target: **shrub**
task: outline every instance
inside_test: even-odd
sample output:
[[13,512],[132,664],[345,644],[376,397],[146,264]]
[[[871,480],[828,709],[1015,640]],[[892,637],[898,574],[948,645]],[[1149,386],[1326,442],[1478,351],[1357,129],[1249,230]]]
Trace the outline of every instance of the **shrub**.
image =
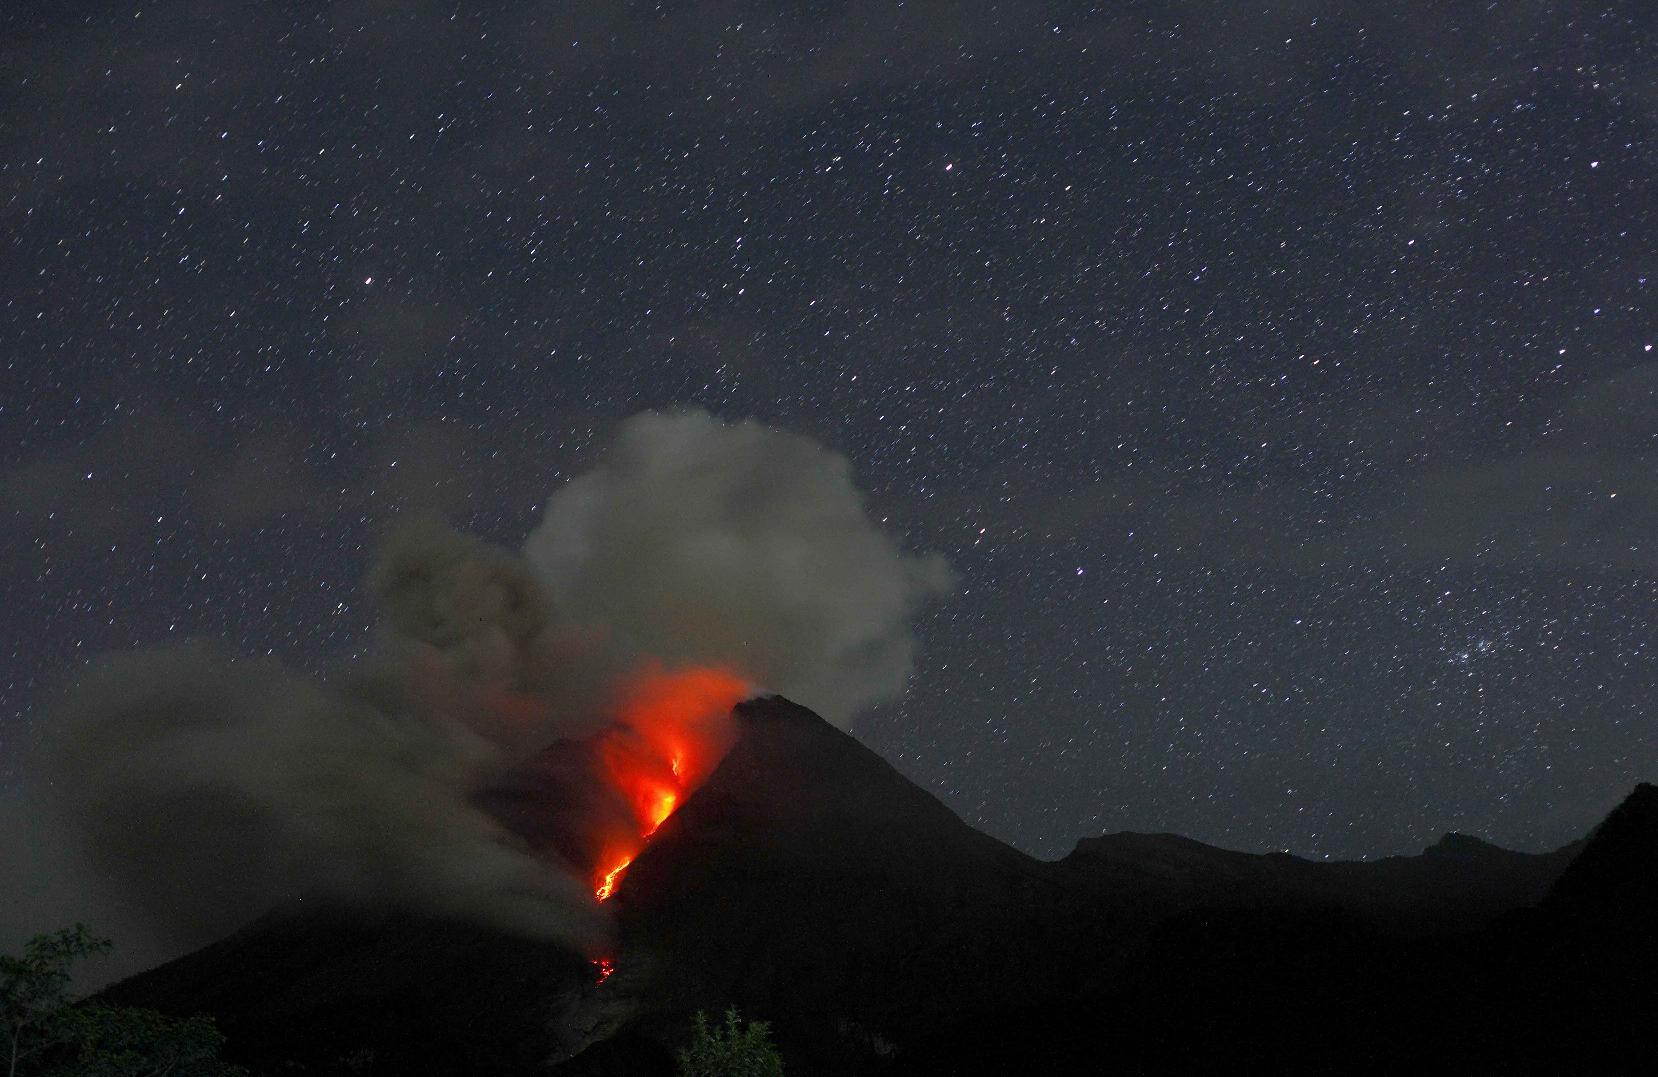
[[678,1052],[680,1077],[783,1077],[782,1061],[771,1042],[769,1024],[762,1021],[743,1021],[734,1006],[725,1012],[723,1025],[710,1026],[706,1013],[695,1014],[691,1044]]
[[174,1018],[153,1010],[69,999],[72,964],[111,948],[110,941],[91,932],[85,925],[78,925],[29,940],[21,956],[0,955],[0,1068],[10,1077],[37,1074],[56,1077],[245,1077],[244,1071],[220,1061],[218,1053],[224,1039],[209,1017]]

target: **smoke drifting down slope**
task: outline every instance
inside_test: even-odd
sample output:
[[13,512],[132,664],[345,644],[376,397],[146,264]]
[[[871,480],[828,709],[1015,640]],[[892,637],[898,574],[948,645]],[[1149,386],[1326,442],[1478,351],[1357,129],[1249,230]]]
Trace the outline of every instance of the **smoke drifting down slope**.
[[[236,660],[203,643],[102,660],[52,713],[30,814],[40,828],[25,841],[75,850],[90,877],[77,880],[66,866],[53,886],[34,880],[5,904],[19,916],[8,935],[77,916],[130,928],[131,916],[100,915],[115,908],[140,915],[158,953],[202,944],[279,903],[316,896],[458,916],[587,949],[600,946],[610,928],[595,894],[594,872],[636,854],[646,834],[714,769],[729,744],[728,708],[759,685],[817,706],[844,726],[860,708],[900,693],[914,661],[910,614],[950,585],[942,560],[908,556],[868,518],[844,457],[796,434],[692,412],[640,415],[623,423],[600,466],[555,493],[523,556],[425,521],[395,530],[367,580],[384,614],[372,656],[341,675],[319,682],[270,661]],[[491,813],[489,793],[552,744],[569,745],[560,825],[570,834],[535,853]]]

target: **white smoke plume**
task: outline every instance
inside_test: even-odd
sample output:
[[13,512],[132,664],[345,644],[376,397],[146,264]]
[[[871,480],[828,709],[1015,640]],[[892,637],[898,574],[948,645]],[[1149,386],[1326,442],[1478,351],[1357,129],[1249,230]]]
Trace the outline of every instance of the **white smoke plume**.
[[527,540],[526,555],[565,620],[603,635],[617,648],[671,662],[720,662],[844,726],[864,707],[900,695],[913,667],[915,644],[909,620],[922,602],[949,590],[952,575],[941,557],[907,557],[867,514],[846,458],[805,437],[751,422],[728,424],[702,412],[639,415],[622,424],[605,460],[552,495],[541,526]]
[[[555,741],[600,730],[626,673],[645,663],[717,663],[847,724],[860,708],[902,692],[916,649],[908,620],[919,604],[949,587],[942,560],[907,556],[867,515],[845,458],[799,435],[690,412],[628,419],[599,467],[555,493],[523,556],[425,521],[396,530],[367,580],[384,613],[374,655],[347,674],[319,682],[268,660],[236,660],[203,643],[103,659],[50,713],[33,796],[5,821],[12,862],[32,865],[0,885],[2,915],[0,942],[77,917],[140,931],[136,953],[153,960],[213,940],[273,907],[313,898],[416,909],[591,949],[608,929],[581,866],[529,847],[481,807],[481,791]],[[89,870],[51,876],[37,849]]]

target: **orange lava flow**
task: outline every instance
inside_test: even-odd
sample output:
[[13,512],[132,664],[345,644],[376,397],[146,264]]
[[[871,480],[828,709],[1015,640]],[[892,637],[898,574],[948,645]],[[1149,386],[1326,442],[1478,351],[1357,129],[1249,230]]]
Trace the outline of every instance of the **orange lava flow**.
[[613,893],[620,876],[632,862],[632,855],[626,857],[605,872],[602,880],[595,891],[598,900],[603,901],[609,898]]
[[601,903],[612,896],[622,876],[647,841],[720,762],[735,737],[731,709],[750,693],[747,681],[730,671],[698,666],[669,672],[653,665],[636,674],[624,692],[617,714],[617,724],[599,745],[605,778],[631,808],[636,833],[610,849],[596,870],[594,892]]
[[596,985],[602,985],[614,974],[614,964],[612,959],[606,958],[593,959],[592,963],[597,973]]

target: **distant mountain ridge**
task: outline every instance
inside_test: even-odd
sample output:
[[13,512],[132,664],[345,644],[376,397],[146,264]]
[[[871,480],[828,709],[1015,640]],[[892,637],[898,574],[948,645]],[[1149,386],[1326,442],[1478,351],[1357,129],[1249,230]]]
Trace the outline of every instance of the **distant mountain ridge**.
[[1416,856],[1396,856],[1364,861],[1315,861],[1284,853],[1250,854],[1216,848],[1173,834],[1150,835],[1126,832],[1082,840],[1061,863],[1098,886],[1162,888],[1172,901],[1241,903],[1249,900],[1310,907],[1333,904],[1365,913],[1392,929],[1409,933],[1477,926],[1506,911],[1539,902],[1583,846],[1580,840],[1552,852],[1536,854],[1511,851],[1467,835],[1448,834]]
[[[257,1073],[670,1074],[692,1012],[735,1006],[773,1023],[790,1075],[1071,1072],[1183,1073],[1248,1064],[1282,1072],[1394,1073],[1458,1063],[1467,1071],[1613,1073],[1654,1046],[1655,981],[1640,939],[1642,908],[1650,935],[1652,859],[1658,847],[1658,791],[1643,785],[1586,841],[1549,854],[1520,854],[1454,834],[1416,856],[1346,864],[1231,852],[1172,835],[1117,834],[1084,840],[1062,861],[1040,862],[968,826],[861,743],[776,696],[738,705],[741,736],[713,776],[663,825],[610,900],[618,921],[613,977],[599,985],[584,957],[465,925],[363,910],[282,910],[201,951],[115,986],[119,1000],[219,1015],[235,1053]],[[1547,1033],[1565,1026],[1599,1047],[1574,1055]],[[508,800],[516,811],[534,810],[534,791],[519,787]],[[1603,961],[1614,961],[1618,983],[1590,983]]]

